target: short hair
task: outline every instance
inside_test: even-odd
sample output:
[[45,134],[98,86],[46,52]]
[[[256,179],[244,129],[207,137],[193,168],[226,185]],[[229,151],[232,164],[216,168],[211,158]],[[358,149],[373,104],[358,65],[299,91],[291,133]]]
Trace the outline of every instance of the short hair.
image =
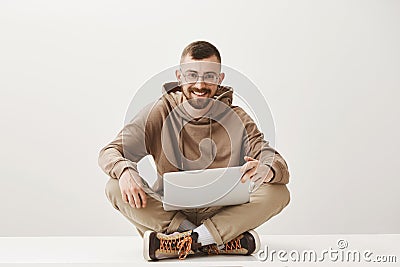
[[216,56],[220,64],[221,62],[221,58],[220,54],[218,50],[215,46],[210,43],[206,41],[195,41],[186,46],[182,53],[181,57],[181,61],[186,55],[190,55],[193,59],[198,60],[208,58],[212,56]]

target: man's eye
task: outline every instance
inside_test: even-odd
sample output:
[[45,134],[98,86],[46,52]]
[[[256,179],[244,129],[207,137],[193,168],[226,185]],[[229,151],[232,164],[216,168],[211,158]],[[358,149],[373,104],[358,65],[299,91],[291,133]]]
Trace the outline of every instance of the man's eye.
[[208,73],[210,74],[205,74],[204,77],[204,79],[212,79],[210,80],[215,79],[216,76],[212,73]]
[[197,78],[197,74],[195,73],[188,73],[187,76],[189,78]]

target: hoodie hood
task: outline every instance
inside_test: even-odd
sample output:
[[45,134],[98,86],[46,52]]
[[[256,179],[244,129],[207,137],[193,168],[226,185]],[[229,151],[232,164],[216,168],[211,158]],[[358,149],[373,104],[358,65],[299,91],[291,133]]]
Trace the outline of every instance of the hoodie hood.
[[[233,99],[233,89],[228,86],[219,86],[215,94],[212,99],[220,101],[215,103],[204,117],[196,121],[196,123],[209,123],[209,119],[207,117],[215,118],[222,114],[227,109],[231,107]],[[193,118],[187,113],[183,107],[182,103],[187,100],[186,96],[182,93],[182,89],[178,84],[178,82],[170,82],[163,85],[162,91],[164,99],[168,102],[172,110],[175,109],[177,113],[181,116],[186,120],[191,121]]]

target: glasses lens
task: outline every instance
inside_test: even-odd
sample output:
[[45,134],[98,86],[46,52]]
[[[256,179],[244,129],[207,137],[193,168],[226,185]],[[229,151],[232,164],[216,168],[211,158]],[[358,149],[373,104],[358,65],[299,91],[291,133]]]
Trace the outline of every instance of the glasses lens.
[[203,78],[204,80],[204,82],[209,83],[217,83],[218,79],[218,77],[216,73],[206,73]]
[[188,71],[187,73],[186,71],[185,77],[187,81],[187,82],[192,83],[197,81],[198,77],[199,77],[197,72]]

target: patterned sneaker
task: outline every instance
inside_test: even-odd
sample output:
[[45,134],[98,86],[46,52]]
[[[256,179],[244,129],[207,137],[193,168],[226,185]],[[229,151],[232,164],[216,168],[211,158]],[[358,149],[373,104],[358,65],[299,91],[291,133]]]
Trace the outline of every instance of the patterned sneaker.
[[157,260],[171,258],[178,258],[181,260],[185,259],[189,254],[194,254],[202,244],[197,243],[198,234],[191,231],[181,232],[183,233],[176,232],[170,235],[159,233],[152,231],[146,231],[143,238],[144,240],[144,244],[143,255],[145,259],[149,261],[153,260]]
[[232,240],[224,244],[222,248],[217,246],[216,244],[207,245],[200,248],[201,251],[207,253],[208,255],[217,254],[240,255],[250,255],[257,252],[260,248],[260,240],[258,234],[253,230],[245,232]]

